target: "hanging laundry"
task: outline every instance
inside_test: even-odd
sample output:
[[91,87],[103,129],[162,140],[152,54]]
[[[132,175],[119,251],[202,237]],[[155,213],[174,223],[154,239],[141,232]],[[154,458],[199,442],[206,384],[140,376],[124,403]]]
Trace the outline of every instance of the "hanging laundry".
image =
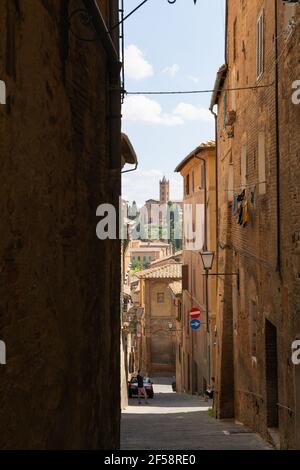
[[246,226],[250,220],[250,216],[248,202],[246,199],[243,204],[243,224],[242,222],[243,227],[247,227]]
[[245,189],[242,191],[243,192],[238,195],[240,196],[237,196],[237,200],[238,202],[242,202],[245,198]]
[[238,216],[238,223],[239,225],[243,225],[243,204],[241,203],[239,207]]

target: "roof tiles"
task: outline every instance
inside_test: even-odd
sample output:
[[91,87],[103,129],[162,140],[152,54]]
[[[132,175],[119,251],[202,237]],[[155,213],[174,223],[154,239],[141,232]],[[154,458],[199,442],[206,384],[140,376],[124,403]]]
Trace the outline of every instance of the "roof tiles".
[[171,263],[173,264],[168,264],[166,265],[148,269],[137,273],[137,276],[142,279],[181,279],[182,275],[182,264],[178,263]]

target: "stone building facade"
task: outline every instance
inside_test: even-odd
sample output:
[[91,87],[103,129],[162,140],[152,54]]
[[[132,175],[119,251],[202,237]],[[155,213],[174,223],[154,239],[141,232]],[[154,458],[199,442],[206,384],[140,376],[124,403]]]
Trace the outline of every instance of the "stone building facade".
[[120,395],[120,243],[115,240],[100,240],[96,237],[97,207],[102,203],[111,203],[118,209],[120,189],[121,145],[119,33],[116,27],[110,35],[107,30],[118,22],[118,0],[9,0],[0,2],[0,47],[1,79],[6,85],[6,104],[0,107],[1,196],[0,200],[2,223],[0,242],[0,336],[7,345],[7,364],[1,367],[0,449],[110,449],[119,447]]
[[181,281],[181,263],[166,263],[165,265],[148,269],[137,274],[140,279],[140,305],[143,309],[143,313],[141,321],[140,354],[140,365],[144,372],[151,376],[175,376],[176,364],[176,319],[178,314],[175,300],[172,295],[169,285],[175,281]]
[[[203,394],[214,376],[215,352],[214,334],[216,317],[216,281],[215,276],[205,277],[200,251],[209,250],[216,252],[216,183],[215,171],[216,165],[216,151],[214,142],[208,142],[196,148],[178,165],[175,171],[180,173],[183,178],[184,185],[183,206],[183,217],[184,227],[188,228],[187,218],[190,218],[192,232],[199,238],[199,245],[190,247],[187,233],[184,228],[183,253],[182,257],[183,269],[181,311],[179,326],[181,334],[177,336],[177,372],[176,377],[177,391],[182,392]],[[190,326],[190,308],[198,308],[201,313],[200,319],[202,328],[194,332]],[[207,326],[207,315],[206,311],[207,301],[209,313]],[[199,207],[203,209],[201,213],[197,212]],[[187,210],[190,205],[191,210]]]
[[292,104],[292,83],[300,77],[299,58],[299,22],[300,6],[272,0],[227,0],[226,5],[226,37],[225,64],[218,72],[210,109],[218,105],[217,123],[218,225],[218,243],[217,270],[234,274],[218,278],[216,391],[215,408],[219,418],[235,417],[284,449],[300,448],[299,437],[299,370],[291,362],[291,345],[299,331],[299,275],[298,234],[300,221],[299,200],[299,145],[300,107]]
[[132,268],[139,267],[143,268],[148,267],[154,261],[163,258],[172,254],[172,244],[161,241],[152,241],[130,240],[127,247],[125,255],[126,255],[125,264],[127,270],[130,270]]

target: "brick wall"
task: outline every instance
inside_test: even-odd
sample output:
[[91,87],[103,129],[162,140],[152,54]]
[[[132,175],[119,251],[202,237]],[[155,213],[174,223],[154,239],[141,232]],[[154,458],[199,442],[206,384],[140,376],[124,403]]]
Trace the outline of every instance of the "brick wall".
[[[293,410],[292,417],[286,409],[279,409],[280,417],[284,425],[284,442],[290,442],[294,433],[291,428],[295,422],[295,447],[300,450],[300,419],[299,415],[300,403],[300,389],[297,380],[299,366],[292,366],[290,359],[290,343],[300,337],[300,254],[298,237],[300,226],[299,158],[300,154],[300,105],[295,105],[292,101],[292,86],[295,80],[300,80],[299,48],[300,44],[299,24],[300,20],[300,5],[292,5],[279,8],[279,20],[282,33],[279,40],[279,46],[281,57],[279,64],[279,79],[280,83],[279,92],[280,111],[279,115],[280,133],[280,166],[281,182],[280,187],[281,235],[282,287],[282,300],[284,331],[288,340],[285,345],[286,374],[290,384],[296,383],[294,401],[290,399],[289,387],[286,387],[282,396],[282,400],[289,404]],[[290,30],[290,34],[286,34],[286,30],[288,19],[293,17],[296,26]]]
[[[119,241],[98,241],[95,234],[97,206],[105,201],[117,204],[120,188],[120,171],[110,172],[109,112],[107,58],[100,42],[87,42],[76,38],[68,29],[68,17],[74,9],[84,7],[80,0],[7,0],[0,3],[0,23],[1,37],[0,50],[1,78],[7,85],[7,105],[0,108],[1,150],[1,204],[2,226],[0,241],[1,285],[0,306],[0,336],[7,344],[7,365],[1,368],[0,448],[38,449],[61,448],[75,449],[116,448],[119,444],[119,322],[120,310]],[[81,24],[79,17],[72,17],[71,28],[84,39],[94,32]],[[108,2],[99,2],[103,8]],[[108,10],[102,10],[107,19]]]
[[[299,327],[296,313],[299,309],[299,292],[297,276],[299,265],[294,233],[299,225],[299,192],[296,187],[299,176],[299,108],[291,104],[290,93],[291,80],[299,78],[299,60],[296,51],[299,35],[297,31],[287,46],[283,36],[283,23],[284,7],[283,2],[278,2],[279,72],[279,141],[276,132],[276,110],[275,23],[275,2],[271,0],[257,0],[249,2],[237,0],[228,0],[227,53],[228,72],[224,88],[263,87],[249,90],[242,90],[220,94],[218,111],[219,228],[219,270],[227,270],[240,273],[240,286],[236,285],[235,277],[230,281],[231,287],[219,280],[218,344],[219,352],[219,373],[217,379],[217,393],[227,398],[222,402],[217,402],[218,412],[222,417],[224,410],[234,408],[235,417],[269,438],[267,417],[268,399],[266,384],[269,372],[266,357],[266,321],[270,322],[277,330],[279,431],[282,448],[295,448],[295,405],[293,368],[290,359],[290,351],[293,334]],[[245,227],[239,225],[232,211],[234,192],[239,193],[245,188],[250,216],[250,220]],[[264,16],[264,72],[258,81],[256,75],[256,35],[257,21],[262,11]],[[228,112],[235,109],[234,137],[229,137],[224,126],[224,105],[226,101]],[[262,132],[265,136],[265,181],[261,180],[261,156],[259,143]],[[226,394],[223,373],[228,370],[230,375],[233,367],[234,394]],[[246,171],[243,180],[243,146],[247,151]],[[256,333],[256,356],[253,356],[253,327]],[[233,170],[233,188],[228,187],[229,172]],[[233,360],[230,352],[231,338],[233,334]],[[299,16],[299,5],[294,9]],[[227,359],[224,351],[230,351]],[[278,175],[278,157],[280,162]]]
[[[183,252],[183,279],[182,312],[181,326],[182,330],[181,342],[183,355],[186,359],[182,361],[182,375],[180,392],[203,394],[211,383],[211,378],[215,376],[215,338],[216,298],[216,280],[214,276],[208,277],[208,299],[210,330],[208,335],[206,324],[206,280],[203,265],[199,251],[203,250],[201,246],[192,251],[185,246]],[[216,252],[216,207],[215,172],[216,168],[215,153],[215,147],[203,148],[195,153],[194,157],[186,160],[184,165],[180,166],[180,172],[183,179],[183,187],[189,174],[190,186],[189,195],[185,191],[183,203],[187,206],[191,204],[193,217],[193,230],[199,238],[201,233],[204,242],[205,221],[199,219],[198,205],[203,205],[205,201],[204,179],[206,175],[207,199],[206,209],[207,213],[207,249]],[[193,331],[190,326],[190,311],[193,306],[200,309],[201,314],[199,319],[202,324],[199,330]],[[203,158],[205,162],[206,174],[204,169]],[[216,269],[214,264],[212,273]]]

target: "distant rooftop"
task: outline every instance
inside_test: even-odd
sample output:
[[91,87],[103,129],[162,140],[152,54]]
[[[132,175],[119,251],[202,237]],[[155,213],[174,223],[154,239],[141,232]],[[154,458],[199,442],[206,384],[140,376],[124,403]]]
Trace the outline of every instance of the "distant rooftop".
[[193,151],[188,154],[175,169],[174,171],[176,172],[180,172],[181,170],[188,162],[190,160],[202,151],[204,151],[208,149],[212,149],[216,148],[216,144],[215,141],[208,141],[206,142],[199,145],[201,146],[196,147]]
[[182,275],[182,264],[178,263],[174,263],[172,264],[166,265],[154,268],[151,268],[137,273],[137,277],[141,279],[181,279]]
[[176,281],[171,283],[170,282],[169,287],[170,289],[175,296],[182,294],[182,281]]
[[175,259],[177,257],[181,257],[182,255],[182,251],[178,251],[174,254],[172,254],[158,259],[151,262],[151,266],[155,267],[155,265],[171,259]]
[[128,249],[128,252],[133,253],[153,252],[160,252],[161,250],[162,249],[158,247],[148,246],[147,245],[143,247],[131,248]]
[[166,247],[170,246],[170,244],[166,242],[162,242],[158,241],[157,242],[153,241],[155,242],[142,242],[140,243],[140,247],[152,246],[153,247]]

